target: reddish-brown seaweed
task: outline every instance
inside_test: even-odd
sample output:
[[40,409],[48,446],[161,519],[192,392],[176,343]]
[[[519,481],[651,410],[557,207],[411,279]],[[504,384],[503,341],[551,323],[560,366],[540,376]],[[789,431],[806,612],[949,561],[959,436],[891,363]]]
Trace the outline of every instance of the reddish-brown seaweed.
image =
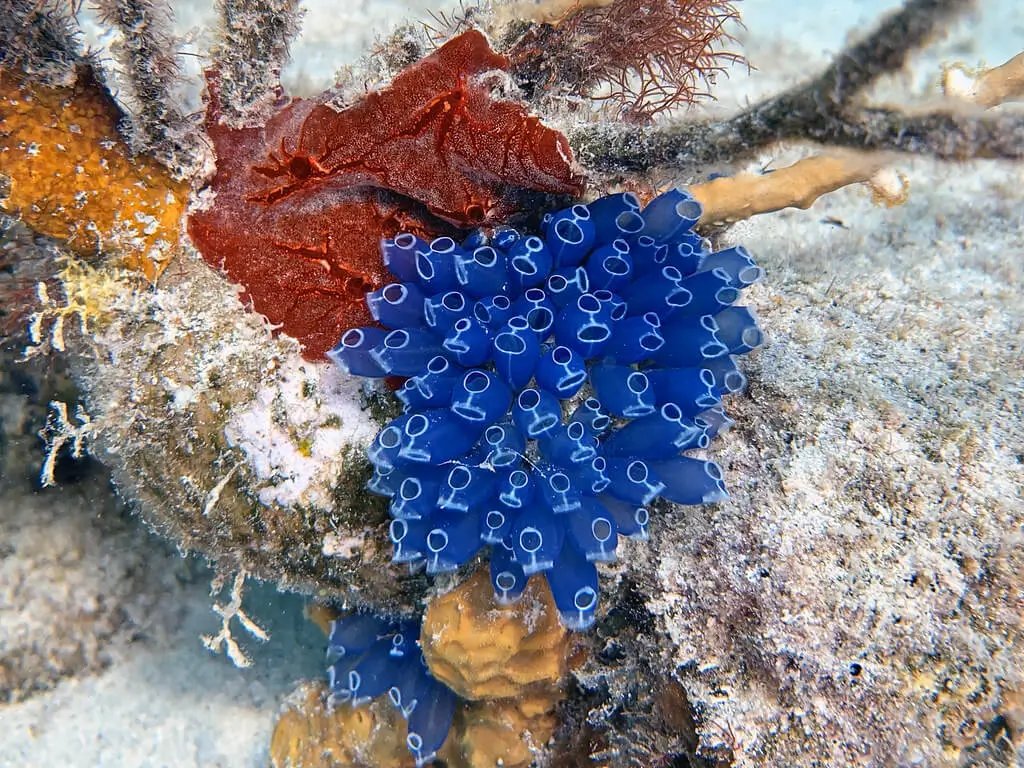
[[379,241],[404,229],[427,237],[452,232],[453,228],[498,223],[519,211],[531,192],[578,194],[582,187],[565,138],[514,103],[493,98],[486,73],[506,68],[507,60],[491,51],[482,33],[467,31],[397,76],[387,88],[367,94],[359,103],[340,111],[312,100],[294,100],[261,127],[236,129],[220,124],[215,74],[210,81],[211,96],[207,126],[218,160],[210,187],[216,194],[210,206],[191,215],[188,232],[205,259],[243,285],[253,308],[303,344],[306,357],[317,358],[334,345],[344,329],[369,322],[362,294],[387,282],[379,252]]

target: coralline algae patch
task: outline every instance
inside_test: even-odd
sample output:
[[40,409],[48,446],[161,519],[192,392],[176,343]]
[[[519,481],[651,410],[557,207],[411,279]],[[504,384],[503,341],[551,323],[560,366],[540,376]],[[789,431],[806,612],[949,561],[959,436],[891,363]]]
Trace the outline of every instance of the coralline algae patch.
[[691,229],[701,216],[701,205],[687,193],[673,189],[644,208],[627,192],[544,216],[544,238],[503,228],[489,238],[479,230],[460,244],[445,236],[428,243],[408,233],[382,243],[384,262],[399,281],[367,295],[369,310],[384,327],[349,329],[329,355],[348,373],[368,377],[409,376],[398,394],[405,411],[378,434],[367,453],[376,470],[368,488],[389,498],[394,561],[434,573],[453,572],[488,544],[495,597],[505,605],[517,601],[532,574],[545,574],[566,627],[583,630],[594,623],[598,601],[598,562],[615,559],[618,536],[647,537],[648,508],[658,497],[679,504],[707,504],[726,497],[722,471],[714,462],[680,455],[702,447],[731,422],[721,409],[722,398],[745,386],[735,358],[759,345],[763,337],[749,308],[734,306],[743,288],[760,279],[761,271],[742,247],[715,252]]
[[345,459],[353,447],[368,444],[376,432],[376,426],[359,406],[361,385],[358,380],[344,376],[333,367],[311,364],[292,358],[282,362],[273,379],[262,386],[246,408],[234,410],[224,429],[228,444],[245,452],[250,468],[259,484],[258,499],[264,505],[278,504],[283,507],[304,506],[327,510],[333,506],[333,485],[345,468]]
[[63,240],[73,251],[85,256],[95,256],[101,249],[116,253],[124,266],[143,271],[150,280],[156,279],[179,244],[189,185],[172,180],[165,169],[147,157],[132,157],[117,128],[122,115],[105,90],[83,72],[74,88],[34,87],[19,83],[10,73],[0,71],[0,169],[10,181],[0,203],[38,232]]

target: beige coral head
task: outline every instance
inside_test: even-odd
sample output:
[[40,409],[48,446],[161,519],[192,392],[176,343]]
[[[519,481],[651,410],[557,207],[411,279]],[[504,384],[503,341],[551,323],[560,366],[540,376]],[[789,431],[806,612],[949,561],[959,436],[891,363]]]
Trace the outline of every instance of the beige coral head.
[[532,579],[518,602],[512,606],[500,606],[495,600],[487,571],[483,569],[453,591],[432,601],[426,610],[420,640],[424,656],[433,675],[461,696],[472,700],[517,697],[535,689],[556,686],[564,676],[567,668],[568,634],[560,622],[550,589],[544,579]]

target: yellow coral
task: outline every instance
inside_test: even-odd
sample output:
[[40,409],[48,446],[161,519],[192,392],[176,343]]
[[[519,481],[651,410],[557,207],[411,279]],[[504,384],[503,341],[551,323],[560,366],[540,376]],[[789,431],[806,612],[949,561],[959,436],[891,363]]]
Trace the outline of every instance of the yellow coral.
[[270,746],[271,768],[408,768],[415,763],[405,744],[406,724],[386,699],[380,698],[368,706],[356,708],[347,707],[329,708],[325,702],[326,686],[320,682],[301,685],[290,697],[275,727]]
[[189,191],[186,184],[174,181],[160,165],[145,157],[132,157],[116,128],[121,115],[105,90],[91,76],[81,75],[74,89],[34,87],[20,82],[10,73],[0,72],[0,173],[9,178],[6,196],[0,204],[38,232],[66,241],[80,255],[93,255],[101,250],[117,253],[126,267],[143,271],[151,281],[157,278],[178,245]]
[[474,703],[460,718],[445,745],[442,756],[452,768],[493,768],[498,765],[507,768],[526,768],[534,762],[537,750],[545,745],[553,735],[558,721],[552,709],[555,703],[547,693],[515,699]]
[[544,579],[531,579],[519,603],[509,607],[501,607],[495,602],[489,578],[485,570],[480,570],[457,589],[432,601],[426,610],[420,640],[424,655],[433,675],[461,696],[472,700],[516,697],[539,687],[557,685],[566,673],[568,634],[561,624],[549,587]]

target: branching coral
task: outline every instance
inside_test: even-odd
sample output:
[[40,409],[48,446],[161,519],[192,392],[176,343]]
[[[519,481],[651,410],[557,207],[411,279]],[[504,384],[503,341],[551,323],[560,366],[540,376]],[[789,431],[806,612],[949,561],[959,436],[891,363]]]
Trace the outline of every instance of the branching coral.
[[615,559],[618,535],[647,537],[648,506],[659,497],[681,504],[712,503],[726,496],[720,468],[712,462],[679,456],[685,450],[704,447],[729,422],[719,407],[723,396],[740,390],[745,382],[733,359],[761,344],[761,333],[747,308],[733,306],[743,288],[759,280],[761,272],[743,247],[716,252],[690,230],[702,213],[693,197],[673,189],[642,209],[632,194],[614,195],[545,216],[544,239],[508,229],[498,231],[488,245],[480,231],[460,245],[447,236],[427,243],[408,233],[383,243],[384,262],[399,281],[366,296],[370,312],[392,332],[370,327],[347,331],[329,355],[351,375],[411,377],[398,394],[405,412],[381,431],[367,453],[377,469],[369,489],[391,498],[394,562],[426,566],[428,574],[454,571],[490,543],[492,583],[499,603],[515,602],[532,574],[545,573],[565,625],[584,630],[595,621],[598,584],[596,562]]
[[739,18],[734,6],[726,0],[616,0],[610,3],[583,4],[570,8],[554,23],[533,27],[510,49],[514,73],[528,91],[543,91],[550,97],[582,96],[609,102],[614,113],[627,122],[648,123],[652,115],[708,96],[707,90],[718,72],[741,57],[720,48],[731,40],[726,27]]

